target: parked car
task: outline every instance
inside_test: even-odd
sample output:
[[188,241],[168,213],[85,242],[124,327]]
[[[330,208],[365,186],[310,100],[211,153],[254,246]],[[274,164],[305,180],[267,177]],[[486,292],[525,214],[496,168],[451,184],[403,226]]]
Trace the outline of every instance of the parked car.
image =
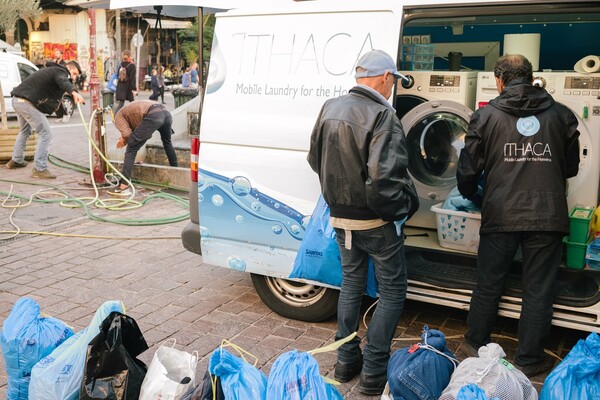
[[[30,75],[39,69],[34,64],[25,58],[10,53],[0,52],[0,82],[4,99],[6,114],[14,114],[14,110],[12,106],[11,91]],[[57,107],[53,114],[60,118],[65,114],[72,115],[75,108],[75,103],[70,93],[65,93],[60,103],[57,103]]]

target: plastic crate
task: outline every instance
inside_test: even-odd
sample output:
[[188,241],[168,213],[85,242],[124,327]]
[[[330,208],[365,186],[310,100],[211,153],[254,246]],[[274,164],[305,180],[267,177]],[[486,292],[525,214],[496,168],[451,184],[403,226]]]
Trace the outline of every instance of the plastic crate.
[[437,230],[438,240],[441,247],[469,252],[473,253],[477,253],[479,242],[479,231],[481,223],[481,214],[449,210],[442,208],[443,203],[439,203],[430,208],[436,215]]
[[587,243],[589,234],[592,217],[594,213],[593,209],[580,208],[576,207],[571,210],[569,215],[570,225],[570,234],[569,241],[573,243]]
[[566,247],[566,264],[567,268],[576,269],[582,269],[585,267],[586,261],[585,261],[587,245],[586,243],[578,243],[570,241],[570,238],[565,236],[563,239],[563,242]]
[[433,65],[435,52],[435,48],[433,44],[406,44],[401,46],[401,57],[400,68],[403,70],[433,70]]

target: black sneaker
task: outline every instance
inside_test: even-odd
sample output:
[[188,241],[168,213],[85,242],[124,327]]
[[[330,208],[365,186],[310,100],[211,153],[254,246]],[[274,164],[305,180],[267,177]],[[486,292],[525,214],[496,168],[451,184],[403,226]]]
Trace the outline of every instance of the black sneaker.
[[358,391],[363,394],[368,395],[381,395],[384,389],[387,382],[387,373],[375,374],[369,374],[361,373],[359,382],[358,387]]
[[462,348],[469,358],[470,357],[478,357],[478,348],[465,341],[463,346],[462,347]]
[[536,376],[549,371],[554,368],[555,361],[554,359],[546,356],[543,360],[537,363],[533,364],[525,365],[521,365],[515,362],[514,361],[514,366],[522,372],[529,378]]
[[363,363],[362,354],[359,360],[355,362],[351,363],[342,363],[338,361],[335,367],[334,374],[334,379],[340,383],[344,383],[349,381],[353,379],[356,375],[360,374],[362,369]]

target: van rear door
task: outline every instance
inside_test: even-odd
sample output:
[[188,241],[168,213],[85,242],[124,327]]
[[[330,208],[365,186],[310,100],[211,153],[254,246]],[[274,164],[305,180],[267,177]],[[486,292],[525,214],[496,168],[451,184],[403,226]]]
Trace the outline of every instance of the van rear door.
[[272,3],[272,7],[234,10],[217,16],[200,130],[199,195],[201,243],[204,262],[270,276],[287,277],[320,191],[317,177],[308,165],[306,158],[311,132],[321,107],[327,99],[345,94],[355,83],[354,68],[361,55],[373,49],[381,49],[396,57],[398,53],[402,9],[398,2],[319,1],[307,2]]

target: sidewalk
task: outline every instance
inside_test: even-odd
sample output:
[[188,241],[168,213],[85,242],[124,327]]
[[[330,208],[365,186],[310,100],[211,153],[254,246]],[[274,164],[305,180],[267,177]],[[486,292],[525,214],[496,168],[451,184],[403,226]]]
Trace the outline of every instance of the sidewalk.
[[[55,237],[43,235],[21,235],[8,240],[0,240],[0,325],[5,320],[17,299],[22,296],[32,297],[40,303],[42,312],[61,319],[77,331],[87,326],[97,308],[106,300],[122,300],[129,314],[137,321],[150,347],[140,358],[148,365],[159,345],[168,338],[177,338],[177,348],[199,353],[200,359],[197,369],[197,378],[201,379],[206,370],[209,356],[223,339],[228,339],[255,355],[259,361],[258,367],[267,375],[277,356],[291,349],[306,351],[334,341],[337,324],[335,318],[321,323],[307,323],[283,318],[272,312],[258,297],[252,285],[249,274],[204,264],[201,257],[183,249],[179,236],[187,222],[148,226],[127,226],[90,220],[81,210],[62,207],[58,204],[36,203],[16,211],[12,219],[18,226],[28,230],[46,230],[75,236]],[[455,338],[448,340],[448,347],[461,360],[467,357],[461,347],[466,326],[466,311],[408,301],[395,335],[410,340],[394,342],[394,349],[409,346],[417,341],[425,324]],[[81,123],[78,115],[74,115],[67,125],[55,119],[51,123],[56,133],[50,154],[87,166],[87,143],[83,134],[76,129],[69,134],[64,126]],[[30,168],[8,171],[0,168],[0,178],[52,185],[80,196],[94,195],[92,189],[79,185],[86,175],[76,171],[52,167],[59,177],[52,181],[41,181],[30,178]],[[172,201],[157,199],[136,210],[121,212],[94,210],[100,215],[111,218],[157,219],[179,215],[186,210]],[[588,333],[554,328],[549,348],[564,357],[578,339],[586,337]],[[317,354],[321,374],[332,378],[336,357],[335,353]],[[518,321],[500,317],[496,333],[516,337]],[[358,394],[355,379],[337,388],[348,399],[375,399]],[[0,208],[0,230],[14,230],[9,220],[12,209]],[[41,187],[14,183],[13,190],[28,197]],[[6,398],[7,378],[3,363],[0,358],[0,398]],[[516,347],[515,342],[503,338],[500,342],[511,360]],[[108,124],[109,146],[114,146],[118,134],[113,126]],[[0,180],[0,191],[9,192],[10,184]],[[141,191],[136,198],[141,201],[148,197],[149,191]],[[533,381],[539,389],[545,376],[539,376]],[[173,97],[166,94],[169,109],[173,109]],[[105,239],[83,237],[84,235],[109,237]],[[359,333],[363,337],[366,330],[361,325]],[[150,92],[144,92],[139,97],[148,97]]]

